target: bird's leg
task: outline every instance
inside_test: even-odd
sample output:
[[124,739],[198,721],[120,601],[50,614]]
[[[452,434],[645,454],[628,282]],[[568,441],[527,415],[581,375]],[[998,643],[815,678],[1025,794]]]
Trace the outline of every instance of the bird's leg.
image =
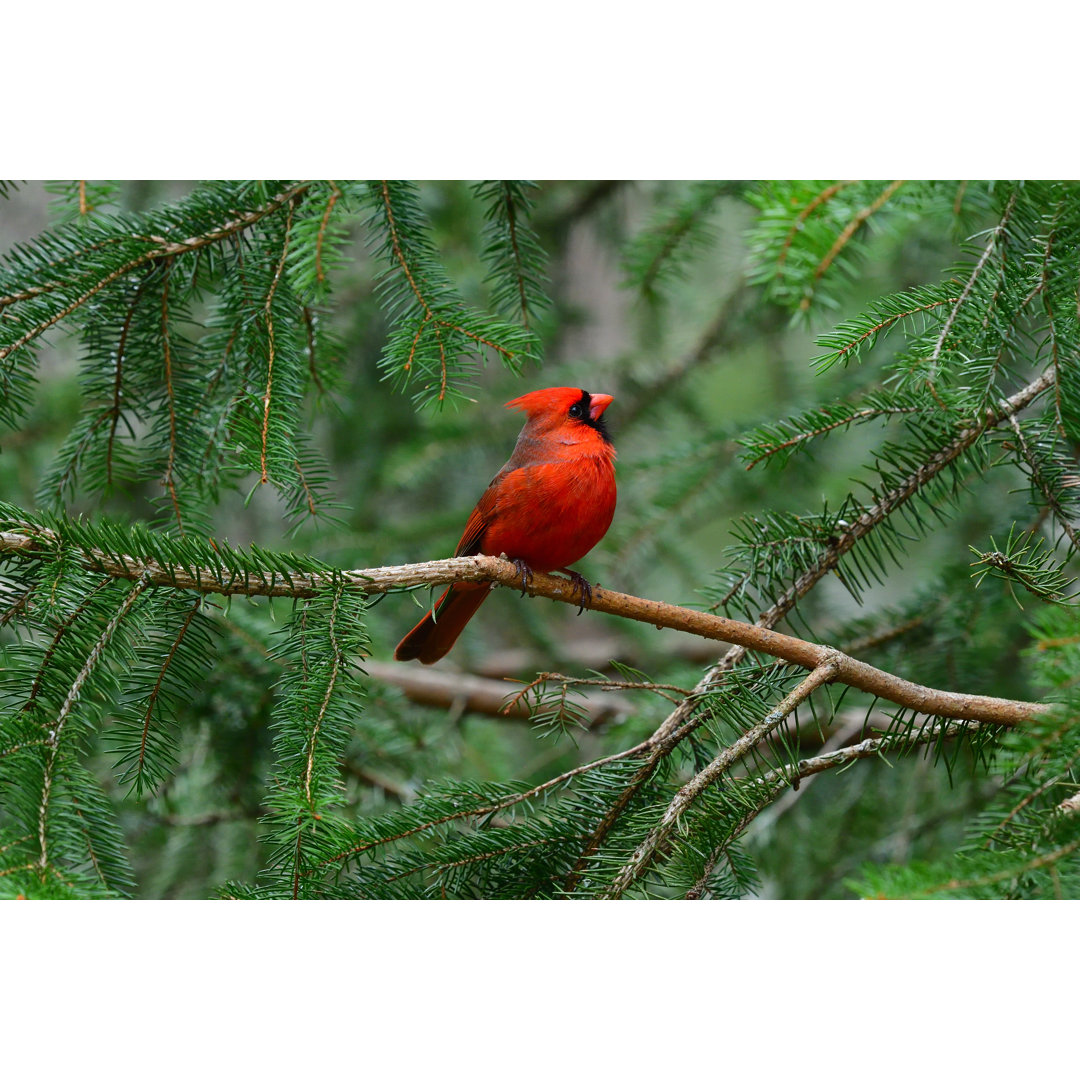
[[533,571],[523,559],[513,559],[512,561],[521,577],[522,588],[521,589],[521,595],[525,597],[527,587],[531,584],[533,577]]
[[566,568],[560,568],[560,572],[566,575],[572,584],[579,593],[580,597],[580,603],[578,615],[580,615],[584,609],[586,603],[592,604],[593,589],[591,583],[581,574],[573,570]]

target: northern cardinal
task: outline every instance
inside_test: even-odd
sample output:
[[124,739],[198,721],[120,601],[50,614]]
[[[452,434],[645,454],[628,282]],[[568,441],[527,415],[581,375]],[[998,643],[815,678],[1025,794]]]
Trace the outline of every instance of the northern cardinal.
[[[524,588],[531,571],[563,570],[581,590],[582,604],[592,590],[584,578],[567,568],[590,551],[608,531],[616,505],[615,453],[602,416],[614,398],[607,394],[591,394],[579,388],[558,387],[533,391],[507,403],[505,407],[525,412],[527,419],[508,462],[493,479],[470,516],[455,555],[503,555],[517,563]],[[394,659],[433,663],[446,654],[493,587],[487,582],[461,582],[450,585],[430,612],[398,644]]]

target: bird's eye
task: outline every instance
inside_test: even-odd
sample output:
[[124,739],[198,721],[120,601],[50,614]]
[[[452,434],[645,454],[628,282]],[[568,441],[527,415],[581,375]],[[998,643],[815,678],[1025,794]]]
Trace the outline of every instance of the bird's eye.
[[579,418],[583,416],[584,412],[582,405],[579,403],[575,403],[569,410],[569,416],[575,418]]

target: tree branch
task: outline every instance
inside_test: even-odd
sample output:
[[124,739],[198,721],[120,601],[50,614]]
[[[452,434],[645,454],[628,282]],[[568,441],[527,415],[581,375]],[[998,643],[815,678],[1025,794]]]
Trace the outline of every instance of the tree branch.
[[724,841],[711,854],[699,879],[686,894],[685,899],[699,899],[708,890],[708,880],[719,861],[747,827],[777,796],[786,791],[790,797],[802,790],[796,786],[800,780],[810,780],[819,773],[849,764],[858,759],[878,756],[902,743],[904,749],[917,745],[931,743],[943,738],[951,738],[971,730],[969,725],[946,721],[932,721],[921,726],[916,732],[896,737],[873,735],[851,746],[831,750],[827,744],[822,754],[791,764],[785,764],[771,770],[754,780],[767,794],[760,804],[747,812]]
[[[730,643],[811,669],[833,662],[836,666],[835,680],[921,713],[959,719],[971,719],[1012,726],[1048,710],[1045,705],[934,689],[910,682],[825,646],[724,617],[596,587],[583,606],[599,612]],[[522,578],[515,564],[498,557],[481,555],[335,573],[292,573],[287,580],[277,574],[225,574],[220,567],[165,566],[155,560],[83,548],[84,565],[116,578],[144,581],[150,585],[224,595],[273,596],[307,598],[338,583],[367,594],[464,581],[486,581],[520,591]],[[26,522],[12,530],[0,531],[0,551],[33,558],[50,555],[63,538],[54,530]],[[535,571],[526,592],[574,606],[582,604],[579,592],[568,579]],[[64,545],[70,554],[74,545],[65,537]]]
[[[1029,405],[1055,382],[1055,371],[1049,370],[1022,389],[961,429],[954,439],[863,512],[820,557],[816,565],[807,569],[757,620],[757,627],[770,628],[780,622],[813,587],[839,564],[841,558],[935,477],[975,444],[983,434]],[[692,695],[678,705],[649,740],[653,749],[649,758],[612,805],[583,851],[567,882],[570,890],[589,857],[595,852],[637,791],[650,779],[660,762],[686,736],[698,727],[702,719],[695,715],[698,697],[708,692],[724,675],[742,661],[749,646],[740,641],[713,665],[699,681]],[[914,706],[917,711],[937,711]]]
[[[205,234],[177,242],[170,242],[162,237],[116,237],[109,240],[141,239],[156,245],[125,263],[96,282],[86,291],[61,310],[28,331],[16,341],[0,349],[0,361],[66,317],[114,281],[137,268],[159,259],[183,254],[194,251],[248,228],[308,188],[311,184],[305,183],[294,186],[274,197],[261,207],[246,213]],[[21,295],[27,297],[34,294],[33,290]],[[3,298],[8,301],[19,298]]]
[[740,760],[782,723],[814,690],[837,677],[840,669],[839,654],[828,656],[817,666],[772,710],[757,724],[732,744],[724,749],[707,767],[699,771],[674,797],[660,822],[641,843],[612,884],[605,896],[611,899],[619,898],[648,867],[659,848],[666,840],[682,815],[702,791]]

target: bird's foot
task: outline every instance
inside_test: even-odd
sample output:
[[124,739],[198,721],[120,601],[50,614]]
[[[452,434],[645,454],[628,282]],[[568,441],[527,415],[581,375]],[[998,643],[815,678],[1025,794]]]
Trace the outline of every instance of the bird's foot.
[[593,588],[590,582],[581,574],[573,570],[565,568],[561,568],[561,573],[565,574],[579,594],[580,600],[578,615],[580,615],[584,609],[586,603],[591,605],[593,594]]
[[521,577],[521,595],[525,597],[527,588],[531,585],[533,578],[533,571],[525,561],[521,559],[513,559],[512,561]]

